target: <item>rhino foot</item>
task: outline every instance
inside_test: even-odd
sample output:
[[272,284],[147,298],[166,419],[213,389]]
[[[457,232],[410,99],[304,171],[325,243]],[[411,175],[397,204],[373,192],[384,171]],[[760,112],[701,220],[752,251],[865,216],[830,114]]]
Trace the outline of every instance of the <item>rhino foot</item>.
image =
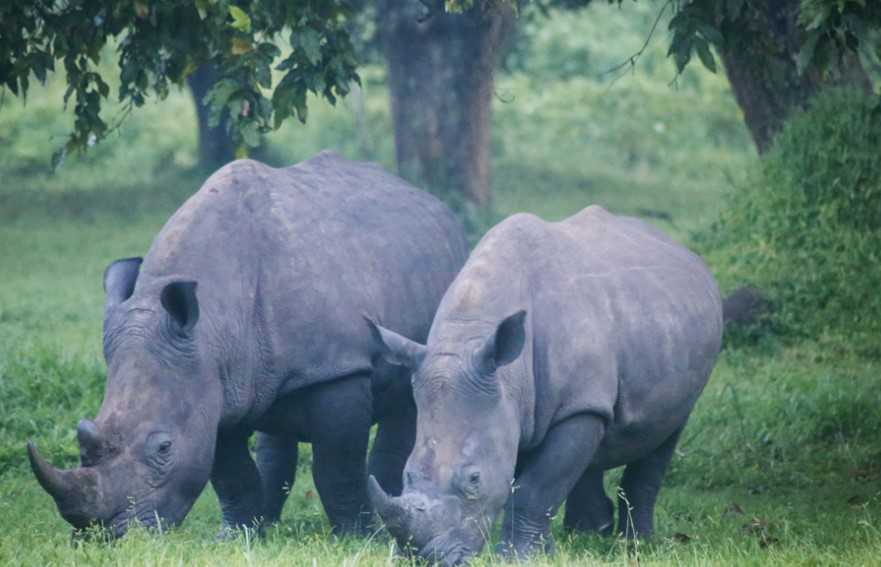
[[228,541],[243,537],[247,539],[263,538],[264,534],[263,523],[256,521],[253,522],[231,524],[233,523],[223,522],[217,534],[216,539],[220,541]]
[[540,555],[553,553],[555,546],[552,538],[548,535],[519,541],[509,542],[502,542],[496,548],[496,553],[500,555],[507,561],[526,561]]

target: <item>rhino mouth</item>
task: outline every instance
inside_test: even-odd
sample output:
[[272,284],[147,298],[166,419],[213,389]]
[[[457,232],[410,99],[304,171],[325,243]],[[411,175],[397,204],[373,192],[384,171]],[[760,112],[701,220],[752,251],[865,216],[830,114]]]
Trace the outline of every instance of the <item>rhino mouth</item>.
[[474,555],[473,550],[468,546],[462,543],[453,541],[448,533],[434,538],[420,548],[416,549],[410,545],[407,549],[411,555],[423,560],[432,565],[437,565],[448,567],[463,565]]
[[107,524],[100,522],[93,522],[82,528],[73,528],[72,533],[72,539],[90,542],[108,542],[120,539],[129,531],[129,521]]
[[75,539],[81,539],[85,541],[110,541],[119,539],[126,535],[129,531],[135,528],[140,528],[152,533],[160,533],[172,527],[172,524],[160,518],[151,506],[142,506],[128,509],[108,520],[91,520],[83,527],[75,527],[72,534]]

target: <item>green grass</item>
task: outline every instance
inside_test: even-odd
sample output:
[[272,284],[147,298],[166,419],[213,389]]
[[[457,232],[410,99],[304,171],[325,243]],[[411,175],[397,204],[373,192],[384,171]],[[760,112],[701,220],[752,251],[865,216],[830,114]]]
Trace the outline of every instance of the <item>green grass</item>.
[[[25,440],[34,439],[48,458],[62,466],[76,465],[75,424],[83,416],[94,416],[101,403],[105,370],[101,356],[102,272],[116,258],[143,254],[165,220],[207,175],[195,167],[193,112],[186,92],[136,111],[117,139],[93,149],[88,156],[71,156],[55,176],[48,170],[49,158],[70,118],[59,110],[63,81],[56,77],[45,89],[32,91],[26,107],[8,98],[0,109],[0,386],[0,565],[402,565],[383,532],[370,541],[332,538],[310,479],[307,449],[283,521],[262,540],[215,541],[219,512],[213,492],[207,488],[181,528],[161,535],[138,531],[111,545],[70,541],[68,527],[27,469]],[[531,561],[535,565],[874,565],[881,553],[881,362],[856,355],[839,336],[790,343],[768,335],[755,345],[726,348],[683,436],[658,502],[656,539],[631,549],[615,539],[565,534],[556,522],[557,553]],[[493,138],[495,211],[490,219],[525,210],[556,220],[596,202],[615,212],[641,216],[688,243],[716,219],[728,195],[757,162],[724,79],[698,72],[681,77],[678,88],[667,86],[674,73],[659,41],[633,73],[612,84],[600,73],[637,50],[652,18],[651,7],[641,2],[620,12],[601,3],[591,17],[557,16],[549,23],[524,26],[533,48],[519,46],[498,82]],[[292,124],[270,137],[259,157],[278,166],[295,162],[325,147],[391,167],[393,157],[383,71],[372,67],[365,72],[363,93],[333,109],[315,103],[308,126]],[[743,283],[741,273],[722,258],[708,258],[725,291]],[[501,565],[501,558],[484,553],[474,565]]]

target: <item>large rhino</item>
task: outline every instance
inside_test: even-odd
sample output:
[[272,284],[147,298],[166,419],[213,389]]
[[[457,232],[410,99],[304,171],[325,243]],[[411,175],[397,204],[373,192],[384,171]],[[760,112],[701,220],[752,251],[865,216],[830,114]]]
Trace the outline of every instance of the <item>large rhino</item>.
[[[334,531],[363,531],[371,514],[365,465],[371,423],[379,423],[368,469],[387,490],[400,492],[402,469],[415,437],[415,409],[407,373],[382,361],[364,314],[402,332],[425,337],[440,298],[467,257],[464,235],[455,217],[441,202],[372,164],[356,163],[327,152],[288,168],[276,169],[245,159],[220,168],[165,224],[142,263],[139,258],[116,261],[105,272],[104,350],[108,371],[104,400],[96,420],[82,419],[77,428],[82,467],[58,471],[42,459],[31,441],[28,446],[31,465],[41,485],[54,497],[61,515],[78,530],[100,522],[115,536],[123,535],[131,519],[148,526],[179,524],[210,478],[222,508],[222,530],[253,526],[256,518],[277,519],[284,501],[284,485],[293,482],[298,441],[312,442],[314,483]],[[248,439],[255,430],[265,433],[258,438],[258,469],[249,452]]]
[[487,232],[443,298],[424,346],[378,324],[372,329],[388,360],[411,367],[417,411],[417,439],[405,468],[402,496],[390,498],[372,478],[369,487],[375,507],[399,545],[427,559],[451,565],[460,564],[482,549],[497,515],[505,508],[500,551],[522,558],[551,546],[550,524],[559,506],[566,500],[565,527],[611,533],[615,508],[603,489],[603,471],[625,464],[617,530],[631,537],[652,534],[653,510],[661,480],[683,427],[714,366],[722,335],[721,305],[717,287],[706,266],[695,254],[639,220],[614,216],[595,205],[560,223],[547,223],[529,214],[514,215]]

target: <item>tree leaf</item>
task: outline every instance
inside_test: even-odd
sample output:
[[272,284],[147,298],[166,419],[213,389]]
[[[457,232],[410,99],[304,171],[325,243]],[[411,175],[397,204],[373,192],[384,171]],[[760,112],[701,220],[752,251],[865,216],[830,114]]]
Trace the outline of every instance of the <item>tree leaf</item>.
[[244,143],[251,147],[259,146],[261,142],[261,137],[259,127],[259,125],[256,121],[250,120],[242,126],[240,133]]
[[262,42],[257,46],[257,50],[261,56],[271,61],[280,56],[282,51],[274,44],[269,42]]
[[110,89],[109,85],[105,82],[99,77],[97,77],[96,80],[98,91],[105,100],[109,97],[109,93]]
[[235,80],[227,79],[222,79],[216,83],[207,93],[202,102],[209,107],[209,125],[213,127],[219,125],[223,110],[226,107],[234,93],[238,90],[238,85]]
[[710,50],[709,45],[705,40],[699,38],[695,40],[694,47],[701,62],[710,72],[716,73],[716,66],[714,57]]
[[134,2],[135,13],[136,17],[143,20],[148,18],[150,13],[150,9],[148,5],[142,2]]
[[231,5],[229,8],[229,12],[234,21],[228,25],[233,28],[244,33],[251,33],[251,20],[249,15],[243,10],[237,6]]
[[243,38],[239,36],[234,36],[232,39],[232,45],[231,50],[232,54],[236,55],[240,55],[251,52],[253,49],[252,43],[247,39]]
[[258,83],[261,87],[267,89],[271,88],[272,82],[272,75],[271,70],[268,65],[259,65],[255,71],[255,76]]
[[698,25],[697,31],[712,45],[721,45],[724,41],[723,33],[714,26],[707,24]]
[[321,35],[314,29],[309,27],[305,27],[291,33],[291,44],[292,48],[302,50],[309,62],[313,65],[318,65],[321,60],[321,44],[320,46]]
[[815,30],[807,33],[801,48],[798,53],[796,59],[796,70],[799,75],[802,75],[813,60],[817,43],[821,35]]
[[196,6],[200,19],[204,20],[207,18],[208,14],[209,3],[205,0],[195,0],[194,5]]
[[682,33],[675,32],[668,49],[668,57],[672,56],[678,72],[681,74],[690,61],[693,44],[692,38]]
[[829,17],[832,7],[827,4],[823,4],[813,3],[810,9],[803,8],[798,17],[798,23],[802,25],[809,31],[818,29],[825,24]]

